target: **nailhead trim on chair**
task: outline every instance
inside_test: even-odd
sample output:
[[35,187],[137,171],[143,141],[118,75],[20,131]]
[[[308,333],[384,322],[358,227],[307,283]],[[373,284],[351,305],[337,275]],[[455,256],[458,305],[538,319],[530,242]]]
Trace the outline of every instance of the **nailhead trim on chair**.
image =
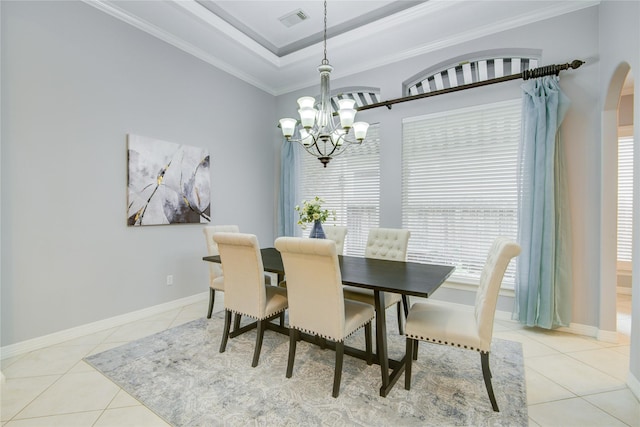
[[342,339],[338,339],[327,335],[321,334],[319,334],[314,331],[307,330],[302,328],[295,327],[294,329],[296,329],[302,332],[314,335],[316,335],[322,338],[328,339],[335,342],[342,342],[367,324],[369,322],[366,322],[356,328],[349,334]]
[[231,310],[232,313],[242,315],[240,316],[245,316],[258,320],[263,320],[276,315],[283,312],[287,309],[286,308],[273,313],[272,313],[261,318],[259,318],[253,315],[248,314],[234,310]]
[[424,341],[428,342],[432,342],[437,344],[450,345],[456,347],[461,347],[465,349],[474,350],[475,350],[481,353],[489,353],[488,351],[484,351],[479,349],[480,348],[475,348],[471,346],[463,345],[452,342],[450,344],[449,342],[430,338],[426,338],[421,336],[416,336],[407,334],[406,337],[411,339]]

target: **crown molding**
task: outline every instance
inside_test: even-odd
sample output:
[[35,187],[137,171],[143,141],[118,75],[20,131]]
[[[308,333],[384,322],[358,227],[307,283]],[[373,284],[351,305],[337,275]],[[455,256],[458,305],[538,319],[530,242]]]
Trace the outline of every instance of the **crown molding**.
[[[336,79],[360,73],[372,69],[388,65],[446,48],[498,33],[587,8],[599,5],[602,0],[589,0],[587,1],[564,2],[552,5],[535,13],[524,13],[518,16],[470,30],[459,33],[455,36],[449,37],[416,47],[399,51],[393,54],[361,62],[347,68],[343,67],[335,71],[332,77]],[[465,0],[455,0],[457,1],[428,2],[419,7],[421,10],[420,17],[438,10],[442,10],[451,4],[456,6],[467,1]],[[313,80],[308,82],[279,88],[275,93],[279,95],[302,89],[314,84]],[[398,15],[395,25],[404,23],[410,18],[410,14],[406,11]],[[342,35],[336,38],[345,43],[353,42],[357,39],[352,35]],[[370,34],[371,28],[367,28],[369,24],[352,33]],[[392,27],[390,21],[394,21],[394,17],[390,17],[385,24]],[[429,8],[428,5],[433,5],[443,5],[437,10],[435,6]]]
[[81,0],[85,3],[143,31],[197,58],[258,88],[270,94],[275,95],[273,88],[236,67],[231,66],[227,63],[212,55],[175,36],[146,21],[133,16],[115,5],[106,0]]
[[[602,0],[583,0],[554,3],[547,7],[533,12],[525,12],[519,15],[477,28],[472,29],[418,46],[395,52],[393,54],[361,61],[353,61],[353,65],[335,71],[334,79],[352,75],[398,62],[501,32],[583,9],[599,5]],[[142,19],[136,17],[107,0],[81,0],[106,13],[178,48],[225,72],[229,73],[251,85],[272,95],[277,96],[317,84],[315,77],[295,84],[269,82],[251,75],[221,59],[193,45]],[[169,2],[171,5],[195,17],[225,35],[277,69],[305,64],[316,56],[320,42],[282,57],[277,56],[193,0]],[[450,8],[462,6],[470,0],[433,0],[331,38],[333,49],[355,44],[371,37],[372,32],[380,33],[389,32],[409,22]]]
[[414,48],[404,50],[382,58],[373,59],[367,62],[363,62],[356,66],[351,67],[346,71],[342,69],[342,76],[356,74],[366,70],[391,64],[460,44],[501,32],[509,30],[540,21],[595,6],[600,4],[600,0],[589,0],[591,1],[566,2],[548,7],[536,13],[525,13],[513,18],[505,19],[501,21],[475,29],[462,32],[453,37],[449,37],[439,40]]
[[230,39],[235,41],[278,68],[282,66],[280,58],[248,36],[216,15],[200,4],[192,0],[183,0],[171,2],[173,6],[189,13],[205,23],[215,28],[224,34]]

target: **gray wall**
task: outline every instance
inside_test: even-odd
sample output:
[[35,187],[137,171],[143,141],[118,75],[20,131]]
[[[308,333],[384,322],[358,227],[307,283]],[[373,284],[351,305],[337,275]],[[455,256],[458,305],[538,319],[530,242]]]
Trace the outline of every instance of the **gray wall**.
[[[482,51],[519,48],[542,50],[542,65],[565,63],[579,58],[588,62],[579,69],[562,73],[560,85],[573,103],[562,126],[562,137],[568,163],[567,168],[573,229],[574,310],[573,323],[596,326],[598,301],[597,264],[599,254],[593,230],[597,227],[599,195],[590,190],[599,186],[598,175],[592,172],[599,168],[598,157],[599,138],[598,81],[598,7],[593,7],[516,29],[481,38],[346,78],[332,79],[332,88],[359,86],[380,87],[382,99],[401,98],[402,82],[420,72],[449,59]],[[402,118],[510,99],[521,98],[520,80],[508,82],[395,105],[390,111],[384,107],[359,113],[358,120],[381,123],[381,227],[400,227],[402,223],[401,200],[402,183],[401,164]],[[279,116],[284,117],[295,113],[295,99],[303,93],[314,95],[318,88],[315,87],[278,97]],[[472,304],[475,296],[471,293],[452,289],[440,289],[433,297]],[[513,298],[500,298],[498,309],[511,311]],[[334,74],[339,75],[341,65],[334,62]],[[328,56],[331,61],[331,50],[329,45]]]
[[[243,231],[255,233],[264,244],[274,240],[275,178],[274,148],[268,142],[274,138],[265,133],[275,129],[275,98],[163,42],[81,2],[5,2],[1,3],[2,33],[2,207],[1,333],[3,346],[207,291],[209,274],[201,258],[205,253],[202,225],[194,224],[134,228],[126,226],[126,133],[131,133],[210,149],[213,223],[237,223]],[[243,115],[255,118],[252,127],[241,121]],[[167,274],[174,274],[174,286],[166,286]]]

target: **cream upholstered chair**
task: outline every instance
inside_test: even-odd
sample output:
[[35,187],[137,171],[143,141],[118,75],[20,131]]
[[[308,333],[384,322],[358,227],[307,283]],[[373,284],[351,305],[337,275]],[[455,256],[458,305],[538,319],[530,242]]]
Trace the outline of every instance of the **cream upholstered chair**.
[[225,319],[224,332],[220,348],[221,353],[225,351],[230,329],[231,314],[250,316],[257,320],[257,334],[252,366],[257,366],[261,349],[266,322],[280,315],[287,307],[287,290],[279,287],[266,285],[261,254],[256,235],[250,234],[217,232],[213,237],[218,246],[224,271],[225,291]]
[[[209,262],[210,297],[207,318],[211,318],[213,308],[215,300],[215,291],[224,291],[224,285],[223,272],[220,264],[211,262]],[[212,225],[203,227],[203,232],[205,236],[208,255],[213,256],[219,255],[219,253],[217,245],[213,238],[214,233],[219,232],[231,232],[238,233],[240,228],[236,225]],[[271,284],[271,277],[265,273],[265,277],[267,284]]]
[[[338,256],[343,254],[345,238],[347,233],[347,227],[341,226],[329,226],[324,229],[326,239],[333,240],[336,244],[336,249]],[[279,285],[285,287],[286,287],[286,280],[282,280]]]
[[332,240],[336,243],[336,250],[338,255],[342,255],[344,251],[344,244],[347,232],[347,227],[341,226],[325,226],[324,230],[326,238]]
[[491,344],[494,318],[499,290],[506,269],[511,259],[519,254],[521,249],[519,245],[505,237],[498,237],[491,246],[488,257],[482,272],[473,311],[454,307],[439,305],[430,302],[414,304],[410,309],[406,324],[406,344],[405,389],[410,390],[412,359],[417,358],[417,344],[419,340],[439,344],[450,345],[480,352],[484,382],[494,411],[499,411],[495,398],[491,382],[491,373],[489,365],[489,353]]
[[[374,228],[369,231],[367,243],[365,250],[365,257],[378,259],[400,261],[406,261],[408,242],[410,235],[410,231],[405,229],[379,228]],[[403,336],[401,302],[404,302],[404,311],[405,317],[408,312],[408,302],[407,298],[395,293],[385,292],[384,295],[386,308],[397,304],[397,312],[399,332]],[[373,291],[351,286],[344,286],[344,295],[347,299],[359,301],[374,305],[374,296]]]
[[340,389],[344,348],[344,339],[360,328],[365,326],[366,348],[368,358],[367,363],[372,364],[372,331],[371,322],[374,316],[374,310],[371,305],[343,299],[342,280],[335,242],[329,239],[310,239],[290,237],[281,237],[275,240],[275,248],[281,252],[288,284],[290,341],[286,377],[290,378],[292,374],[297,341],[300,330],[336,342],[336,357],[332,397],[337,397]]
[[[207,318],[211,318],[213,308],[215,300],[215,291],[224,291],[224,282],[222,269],[220,264],[210,262],[209,265],[210,294]],[[210,226],[206,226],[202,229],[205,236],[208,254],[210,256],[220,255],[219,253],[217,245],[213,238],[214,233],[219,232],[233,232],[238,233],[240,228],[236,225],[214,225]]]

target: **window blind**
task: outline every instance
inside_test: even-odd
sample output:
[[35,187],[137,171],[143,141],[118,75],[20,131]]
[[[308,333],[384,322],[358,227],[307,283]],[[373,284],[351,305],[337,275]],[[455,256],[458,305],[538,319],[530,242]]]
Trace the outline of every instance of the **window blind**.
[[[402,207],[403,228],[411,229],[407,258],[412,261],[455,265],[456,269],[452,277],[454,281],[477,284],[486,260],[487,253],[494,238],[501,235],[513,238],[517,236],[517,164],[521,117],[521,100],[509,101],[410,118],[403,120],[402,164],[403,168]],[[514,288],[515,264],[511,262],[503,280],[503,287]]]
[[532,57],[525,54],[516,56],[512,55],[496,58],[491,58],[467,60],[442,67],[428,69],[420,76],[412,79],[412,84],[405,84],[405,95],[416,95],[473,83],[515,74],[519,74],[523,71],[538,67],[538,58]]
[[618,139],[618,199],[617,238],[617,260],[621,261],[632,262],[632,235],[633,195],[633,137],[622,137]]
[[[346,226],[348,230],[344,247],[344,255],[364,256],[369,229],[379,227],[380,185],[380,151],[379,124],[372,124],[369,128],[366,139],[362,144],[350,146],[344,153],[330,161],[325,169],[317,158],[303,151],[301,153],[299,186],[298,191],[302,200],[311,200],[317,195],[326,201],[323,207],[336,212],[336,222],[330,217],[323,227],[335,225]],[[309,225],[302,235],[308,236],[311,228]]]

